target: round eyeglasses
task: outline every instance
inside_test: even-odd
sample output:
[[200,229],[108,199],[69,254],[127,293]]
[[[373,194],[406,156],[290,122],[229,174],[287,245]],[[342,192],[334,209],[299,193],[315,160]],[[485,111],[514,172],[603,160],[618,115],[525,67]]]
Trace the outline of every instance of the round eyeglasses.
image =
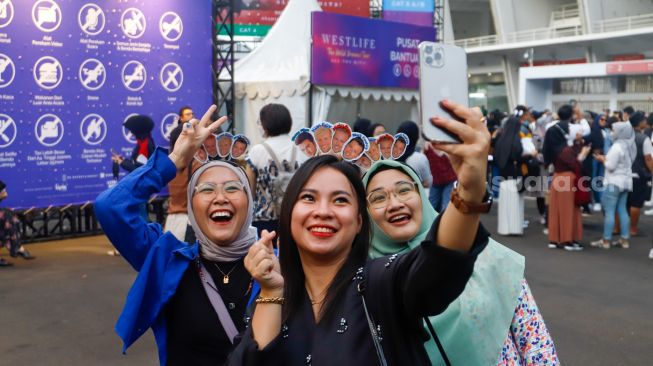
[[200,197],[203,201],[208,202],[213,200],[217,196],[218,192],[222,193],[226,197],[231,199],[237,197],[240,193],[244,193],[245,189],[244,185],[239,181],[229,181],[219,184],[210,182],[202,183],[197,185],[194,190],[196,195]]
[[413,197],[416,192],[417,194],[417,183],[413,182],[401,181],[396,183],[392,192],[387,191],[380,188],[370,192],[367,196],[367,200],[370,207],[374,209],[381,209],[387,207],[390,201],[390,193],[394,194],[397,199],[402,203]]

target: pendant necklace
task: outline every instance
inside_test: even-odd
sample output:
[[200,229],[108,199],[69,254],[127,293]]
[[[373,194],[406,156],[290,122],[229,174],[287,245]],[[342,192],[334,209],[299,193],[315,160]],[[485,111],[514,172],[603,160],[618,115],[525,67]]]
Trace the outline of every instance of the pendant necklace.
[[229,284],[229,276],[233,270],[237,267],[238,263],[235,264],[229,272],[225,274],[216,263],[213,262],[214,265],[219,271],[223,276],[223,284]]

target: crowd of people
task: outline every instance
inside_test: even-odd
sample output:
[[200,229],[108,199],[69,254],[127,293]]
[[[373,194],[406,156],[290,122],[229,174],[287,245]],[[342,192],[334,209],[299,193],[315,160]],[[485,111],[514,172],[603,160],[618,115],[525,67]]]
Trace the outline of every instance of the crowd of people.
[[[540,220],[549,239],[548,248],[583,251],[583,217],[593,214],[603,214],[603,235],[588,242],[593,247],[608,249],[612,247],[629,248],[630,237],[643,234],[638,226],[644,206],[653,206],[651,186],[653,167],[653,145],[651,141],[653,114],[635,110],[628,105],[621,111],[583,112],[577,104],[562,105],[555,114],[550,111],[537,112],[520,105],[511,114],[506,116],[497,111],[490,114],[487,126],[493,134],[492,171],[492,183],[498,196],[498,233],[502,235],[522,235],[530,222],[524,218],[524,196],[536,197]],[[652,216],[653,208],[643,213]],[[653,260],[653,247],[648,256]]]
[[[154,333],[161,364],[299,365],[314,364],[468,364],[525,365],[541,362],[559,364],[555,347],[524,277],[524,257],[493,240],[480,222],[481,214],[489,211],[492,200],[486,184],[491,137],[481,111],[444,101],[453,119],[435,118],[431,122],[460,136],[461,144],[420,143],[419,125],[411,121],[403,122],[393,136],[382,126],[361,118],[352,125],[323,123],[291,133],[292,119],[284,105],[270,104],[261,109],[258,122],[265,140],[249,149],[248,142],[219,130],[226,118],[211,122],[215,107],[210,108],[201,119],[180,119],[179,132],[169,151],[157,147],[142,166],[132,171],[96,199],[96,214],[108,238],[138,273],[116,327],[126,349],[151,327]],[[172,202],[165,229],[141,216],[139,207],[168,184]],[[230,137],[231,154],[220,154],[222,138]],[[245,154],[233,150],[238,141],[243,141]]]

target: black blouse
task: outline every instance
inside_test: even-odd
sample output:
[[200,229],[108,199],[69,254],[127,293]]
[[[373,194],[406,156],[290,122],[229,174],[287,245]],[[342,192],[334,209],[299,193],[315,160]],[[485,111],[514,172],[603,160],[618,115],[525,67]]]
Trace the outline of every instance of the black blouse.
[[[420,246],[403,255],[384,257],[369,261],[363,269],[366,302],[371,316],[380,331],[381,343],[388,365],[428,365],[430,362],[423,346],[428,337],[422,325],[422,317],[442,313],[449,304],[461,294],[472,272],[476,257],[487,245],[489,233],[480,225],[473,247],[469,253],[462,253],[444,248],[434,243],[441,216],[435,220],[427,237]],[[288,366],[311,365],[375,365],[379,364],[360,295],[357,290],[359,280],[353,279],[341,300],[333,305],[337,307],[336,315],[316,324],[309,299],[306,293],[300,311],[292,316],[276,338],[260,352],[249,327],[246,332],[230,358],[228,365],[283,365]]]
[[[167,365],[220,365],[225,362],[233,347],[225,332],[215,311],[209,300],[201,282],[197,264],[194,262],[189,265],[182,278],[175,293],[166,307],[167,343]],[[226,273],[233,269],[229,276],[229,284],[223,284],[223,275],[212,261],[202,260],[205,267],[213,279],[237,329],[241,331],[245,329],[245,316],[251,277],[244,267],[242,259],[234,262],[217,263],[221,270]]]

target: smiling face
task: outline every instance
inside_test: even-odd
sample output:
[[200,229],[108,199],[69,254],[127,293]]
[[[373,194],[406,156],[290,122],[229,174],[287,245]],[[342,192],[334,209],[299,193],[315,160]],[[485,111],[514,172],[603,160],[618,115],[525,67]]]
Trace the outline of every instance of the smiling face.
[[318,145],[322,153],[328,153],[331,149],[331,142],[332,138],[331,133],[331,129],[327,128],[318,128],[314,133],[317,141],[317,145]]
[[231,153],[233,158],[238,158],[244,155],[245,152],[247,147],[247,144],[241,140],[237,140],[233,145]]
[[356,194],[351,184],[344,174],[331,167],[324,167],[317,170],[303,187],[293,208],[291,216],[291,234],[296,243],[303,263],[305,257],[316,257],[319,261],[345,259],[349,253],[356,234],[360,232],[362,224],[362,218],[359,212]]
[[315,156],[317,151],[317,147],[314,140],[308,138],[304,140],[298,145],[300,149],[305,155],[309,157],[313,157]]
[[220,156],[223,157],[227,156],[229,154],[229,150],[231,146],[232,141],[230,137],[228,136],[221,136],[218,142],[218,147]]
[[404,152],[406,147],[406,143],[402,140],[397,140],[396,142],[395,140],[392,150],[392,157],[396,159],[402,156]]
[[217,144],[216,137],[212,134],[210,134],[204,142],[204,145],[209,155],[209,156],[213,157],[217,156],[218,151],[217,150]]
[[232,191],[225,193],[224,183],[234,181],[239,182],[238,176],[228,168],[222,167],[214,167],[204,171],[198,180],[197,187],[204,187],[211,183],[217,186],[216,194],[195,190],[192,200],[193,213],[200,229],[210,240],[221,246],[226,246],[233,242],[238,235],[247,217],[248,199],[245,191]]
[[370,144],[369,149],[367,153],[370,158],[375,161],[381,160],[381,156],[380,151],[378,145],[376,141],[370,141]]
[[378,144],[383,158],[388,159],[391,157],[391,153],[393,140],[390,138],[383,138],[378,141]]
[[350,136],[350,132],[349,134],[348,131],[343,128],[338,128],[336,129],[335,129],[332,141],[332,146],[333,152],[338,153],[342,151],[343,146]]
[[343,157],[350,160],[354,160],[354,159],[358,158],[363,151],[364,148],[362,143],[358,139],[354,139],[348,143],[345,147]]
[[356,164],[361,167],[365,169],[369,169],[371,167],[372,163],[372,162],[368,156],[364,155],[361,158],[356,161]]
[[376,174],[368,184],[367,189],[368,199],[371,193],[378,191],[382,191],[389,192],[387,206],[380,208],[371,208],[368,201],[368,211],[372,219],[386,235],[398,242],[404,242],[410,240],[416,236],[422,223],[422,203],[418,191],[411,193],[407,193],[401,200],[394,194],[397,187],[397,183],[404,182],[415,183],[410,177],[399,170],[395,169],[389,169]]

